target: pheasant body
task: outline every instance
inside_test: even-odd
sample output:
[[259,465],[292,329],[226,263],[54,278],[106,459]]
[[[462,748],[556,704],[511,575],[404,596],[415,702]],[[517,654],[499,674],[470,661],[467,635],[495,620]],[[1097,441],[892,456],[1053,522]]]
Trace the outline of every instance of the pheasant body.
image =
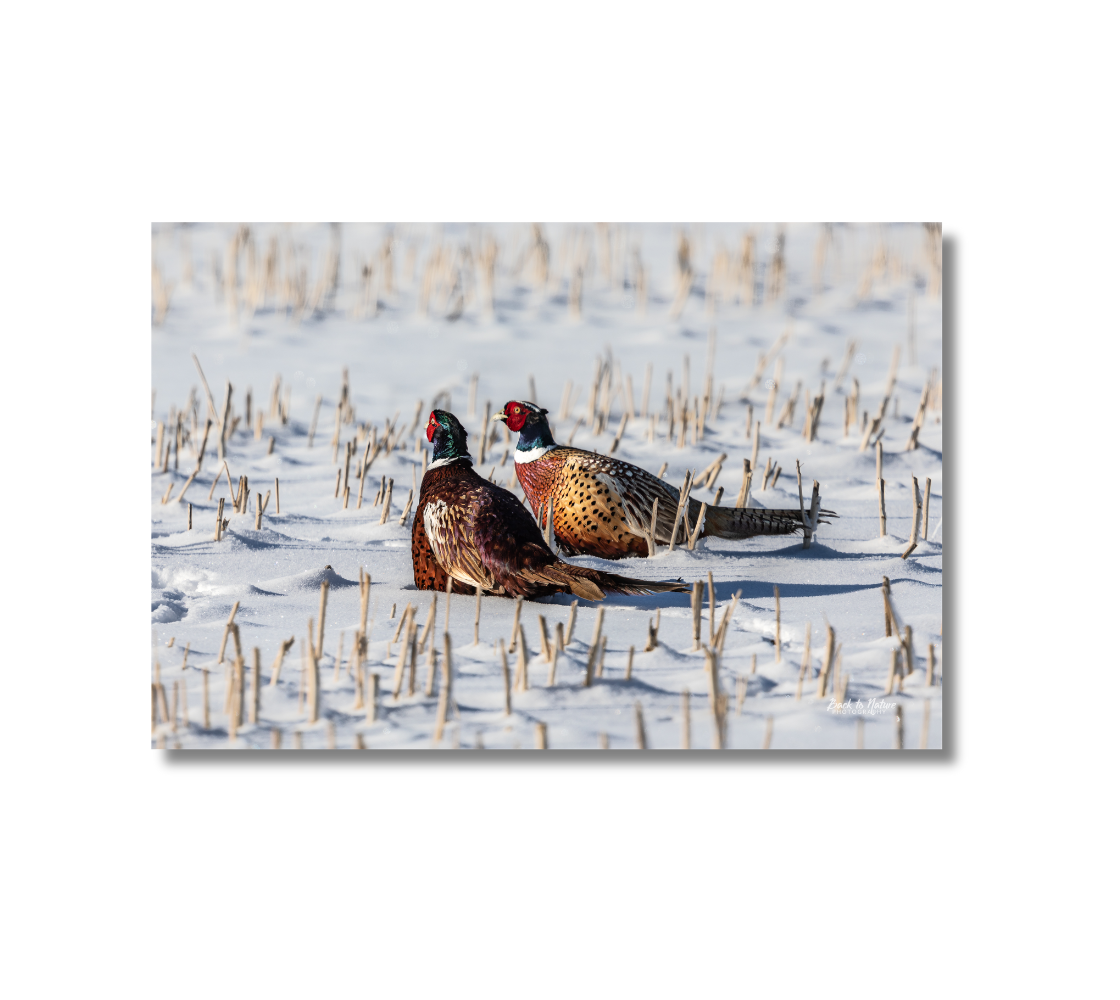
[[[567,554],[583,553],[614,559],[632,555],[647,556],[654,500],[658,500],[658,515],[654,535],[656,542],[670,544],[680,495],[678,488],[631,463],[569,446],[556,446],[543,411],[529,402],[511,401],[494,419],[514,420],[511,429],[522,431],[515,457],[516,473],[536,517],[553,500],[554,533],[561,550]],[[758,535],[788,534],[804,531],[801,510],[708,507],[699,537],[749,538]],[[686,525],[678,526],[678,538],[700,517],[701,501],[689,497]]]
[[555,447],[534,461],[516,463],[516,472],[535,515],[539,517],[542,507],[547,509],[549,498],[553,500],[555,538],[566,554],[588,553],[605,558],[620,558],[630,555],[644,555],[647,548],[644,533],[648,529],[654,498],[660,498],[658,522],[662,522],[661,511],[669,521],[677,505],[677,495],[668,484],[625,462],[570,447]]

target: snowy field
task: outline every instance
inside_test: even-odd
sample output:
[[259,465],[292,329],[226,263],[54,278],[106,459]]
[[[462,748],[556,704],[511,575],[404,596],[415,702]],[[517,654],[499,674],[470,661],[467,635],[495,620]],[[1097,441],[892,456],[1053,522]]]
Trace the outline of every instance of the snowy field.
[[[704,581],[701,640],[710,643],[709,572],[715,585],[716,625],[731,611],[717,675],[728,702],[722,745],[732,749],[890,749],[941,748],[942,496],[940,243],[921,225],[456,226],[153,226],[152,513],[153,746],[204,748],[533,748],[544,732],[549,749],[681,748],[687,690],[691,748],[717,743],[705,653],[694,649],[690,594],[606,598],[602,672],[584,684],[598,605],[579,600],[571,643],[559,657],[552,687],[538,619],[568,625],[570,596],[524,603],[521,618],[530,651],[527,690],[513,692],[505,715],[499,640],[509,649],[515,602],[484,596],[476,646],[474,597],[451,596],[452,697],[441,741],[434,741],[440,680],[426,695],[430,657],[418,655],[413,695],[391,693],[404,643],[393,640],[408,603],[423,627],[433,596],[413,587],[409,537],[415,505],[400,523],[425,461],[424,425],[434,402],[460,416],[477,457],[482,421],[510,399],[531,399],[548,408],[556,440],[605,453],[628,415],[614,454],[678,485],[726,454],[719,476],[692,496],[734,505],[760,424],[750,504],[796,509],[800,461],[806,508],[816,479],[824,507],[838,513],[804,548],[801,535],[736,541],[708,539],[645,559],[572,561],[646,579]],[[317,630],[322,580],[330,582],[320,663],[321,718],[310,723],[304,695],[309,629]],[[360,573],[370,576],[366,658],[356,669],[380,676],[375,721],[356,696],[354,640],[361,623]],[[505,428],[490,422],[495,435],[475,469],[522,497]],[[228,704],[235,639],[223,637],[234,603],[245,672],[245,721],[231,737]],[[196,355],[218,412],[232,388],[224,463],[214,426],[192,483],[210,404],[192,354]],[[908,658],[897,634],[885,635],[883,577],[888,578],[897,625],[910,628],[911,670],[886,693],[894,658],[904,674]],[[929,478],[928,536],[903,560],[913,523],[912,476],[923,493]],[[359,510],[357,465],[372,431],[395,440],[372,461]],[[702,436],[669,427],[669,407],[702,409],[711,388]],[[250,671],[255,649],[262,667],[259,719],[249,723]],[[875,440],[881,445],[887,534],[880,533]],[[588,411],[595,373],[610,410],[604,420]],[[434,631],[441,656],[447,597],[439,594]],[[830,625],[834,632],[833,666],[818,697]],[[242,475],[252,501],[244,514],[231,510]],[[394,481],[388,513],[377,499],[383,478]],[[811,442],[805,414],[823,396]],[[294,639],[272,684],[272,664],[288,639]],[[660,612],[657,646],[647,651],[651,621]],[[865,434],[889,391],[881,426]],[[334,448],[344,371],[348,388]],[[767,467],[782,469],[776,485],[763,483]],[[257,494],[270,494],[257,529]],[[228,527],[214,540],[221,501]],[[358,455],[345,470],[347,441]]]

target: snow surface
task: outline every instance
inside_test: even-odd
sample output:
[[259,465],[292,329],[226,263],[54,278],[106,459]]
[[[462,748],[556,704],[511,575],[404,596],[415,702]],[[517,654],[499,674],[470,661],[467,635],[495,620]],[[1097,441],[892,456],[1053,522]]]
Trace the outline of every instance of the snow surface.
[[[820,289],[813,288],[819,225],[786,226],[786,287],[775,302],[765,296],[776,226],[610,226],[612,271],[606,274],[602,228],[546,225],[551,274],[542,286],[534,280],[528,226],[342,225],[338,293],[296,317],[273,298],[247,308],[243,252],[240,300],[234,310],[218,282],[236,226],[154,227],[153,262],[170,291],[170,308],[153,327],[153,456],[157,425],[197,387],[200,423],[208,405],[190,354],[196,352],[219,408],[228,378],[239,423],[226,450],[233,481],[246,474],[254,500],[280,480],[280,514],[271,502],[258,532],[252,514],[233,514],[224,472],[207,498],[221,467],[212,430],[200,475],[175,504],[196,459],[188,445],[170,472],[152,471],[152,656],[171,702],[173,682],[186,683],[189,725],[159,724],[152,745],[229,748],[219,644],[234,601],[244,650],[260,649],[264,685],[259,726],[242,725],[233,746],[268,748],[273,728],[290,749],[298,729],[304,748],[352,747],[359,732],[368,748],[432,748],[437,697],[390,697],[400,643],[386,648],[408,601],[422,624],[433,596],[412,586],[409,522],[397,524],[422,458],[415,448],[434,398],[447,393],[476,450],[482,412],[531,393],[549,410],[557,440],[564,442],[586,407],[596,359],[612,358],[631,379],[639,411],[647,362],[653,365],[650,413],[662,412],[653,444],[641,417],[630,420],[616,454],[655,473],[664,461],[673,485],[726,451],[723,506],[733,503],[751,446],[745,432],[748,401],[762,420],[775,361],[747,395],[758,359],[788,327],[778,408],[800,378],[803,386],[791,426],[764,425],[751,502],[766,507],[798,507],[795,460],[802,462],[806,497],[819,479],[824,506],[840,514],[803,550],[800,536],[739,541],[712,539],[649,559],[572,561],[648,579],[715,579],[717,614],[740,592],[720,667],[722,689],[731,696],[726,743],[731,749],[757,749],[772,725],[771,748],[855,748],[860,717],[865,748],[891,748],[895,723],[883,703],[902,705],[905,747],[916,749],[928,701],[928,748],[941,748],[942,476],[940,412],[928,411],[916,451],[904,451],[923,386],[942,361],[941,299],[929,293],[924,233],[919,225],[836,226]],[[691,692],[691,747],[710,748],[714,734],[702,652],[692,652],[689,594],[607,597],[603,633],[609,638],[602,679],[582,686],[597,604],[580,601],[572,645],[560,659],[556,687],[546,688],[548,662],[538,654],[529,662],[530,691],[513,693],[513,715],[504,716],[496,639],[510,640],[514,602],[483,597],[479,646],[473,645],[474,597],[451,596],[454,702],[441,747],[532,748],[535,722],[546,723],[549,748],[636,747],[635,704],[640,702],[649,749],[681,746],[683,689]],[[421,423],[396,452],[375,460],[361,511],[353,469],[349,509],[336,496],[331,443],[342,368],[346,366],[357,423],[410,423],[421,399]],[[493,317],[486,315],[477,279],[463,266],[459,288],[436,289],[428,316],[417,310],[424,269],[435,245],[476,248],[485,233],[498,244]],[[666,440],[665,374],[679,387],[686,356],[691,396],[702,392],[711,329],[715,329],[714,383],[724,402],[696,446]],[[879,538],[873,447],[860,454],[858,430],[843,436],[844,397],[854,376],[860,381],[860,411],[877,412],[895,346],[902,357],[882,439],[889,535]],[[279,240],[281,280],[304,268],[310,297],[323,279],[333,231],[325,225],[251,226],[258,269],[273,235]],[[359,566],[371,573],[368,664],[382,677],[379,719],[370,726],[357,710],[347,665],[359,616]],[[321,672],[323,719],[312,725],[297,711],[300,653],[324,578],[331,580]],[[746,231],[756,235],[756,301],[705,302],[705,283],[719,248],[735,256]],[[913,628],[914,668],[901,693],[883,695],[894,638],[884,637],[881,581],[887,576],[901,621]],[[835,629],[853,710],[837,712],[815,694],[828,622]],[[261,440],[245,425],[245,388],[265,413],[275,375],[290,392],[290,423],[266,419]],[[901,560],[911,530],[910,476],[932,480],[929,538]],[[522,619],[531,649],[540,648],[538,616],[567,623],[569,596],[524,604]],[[678,232],[691,238],[692,288],[682,313],[672,319]],[[590,249],[579,319],[570,313],[568,295],[578,232]],[[477,471],[509,486],[515,466],[502,432]],[[627,398],[615,395],[608,427],[598,437],[581,424],[573,444],[605,452],[611,445]],[[805,386],[815,395],[824,379],[827,391],[817,441],[804,442]],[[807,621],[811,623],[812,670],[799,701],[795,696]],[[388,524],[371,502],[383,475],[395,479]],[[649,293],[643,313],[633,288],[633,249],[639,248]],[[361,264],[372,259],[378,296],[376,316],[363,298]],[[267,685],[269,668],[282,641],[296,637],[275,689]],[[202,668],[208,669],[211,729],[201,728]],[[661,608],[659,648],[644,653],[649,619]],[[767,458],[783,468],[777,488],[760,489]],[[775,660],[775,584],[781,590],[781,663]],[[846,378],[833,385],[849,339],[859,344]],[[224,495],[230,528],[214,542],[215,510]],[[567,380],[576,385],[570,419],[558,421]],[[925,688],[927,647],[936,649],[937,683]],[[307,443],[316,395],[324,396],[313,448]],[[390,239],[394,282],[387,288],[381,250]],[[475,415],[467,409],[471,373],[479,375]],[[748,679],[741,715],[735,708],[736,677]],[[910,362],[907,330],[912,321],[917,356]],[[632,678],[623,679],[630,646],[635,646]],[[418,689],[423,690],[427,657],[419,658]],[[706,589],[701,636],[710,633]],[[335,679],[340,634],[344,661]],[[698,485],[693,496],[715,499]]]

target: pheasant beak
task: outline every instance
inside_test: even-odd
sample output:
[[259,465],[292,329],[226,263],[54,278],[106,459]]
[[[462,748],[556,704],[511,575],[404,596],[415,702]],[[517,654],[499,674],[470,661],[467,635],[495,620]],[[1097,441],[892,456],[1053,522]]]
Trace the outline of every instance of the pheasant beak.
[[504,411],[500,411],[491,418],[491,421],[499,421],[506,422],[507,416]]

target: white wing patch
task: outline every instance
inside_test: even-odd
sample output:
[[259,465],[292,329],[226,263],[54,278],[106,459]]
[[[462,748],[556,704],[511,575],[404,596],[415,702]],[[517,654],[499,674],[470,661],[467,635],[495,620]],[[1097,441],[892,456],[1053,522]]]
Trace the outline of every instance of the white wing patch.
[[[452,513],[445,501],[439,499],[426,504],[423,514],[423,519],[430,546],[437,561],[449,576],[472,587],[482,585],[485,590],[492,586],[492,580],[480,580],[465,572],[463,567],[453,557],[453,533],[450,523]],[[477,556],[469,561],[477,564]]]
[[442,500],[427,503],[423,512],[423,519],[428,539],[433,551],[442,566],[444,559],[439,557],[446,552],[446,539],[444,529],[448,511],[446,502]]

